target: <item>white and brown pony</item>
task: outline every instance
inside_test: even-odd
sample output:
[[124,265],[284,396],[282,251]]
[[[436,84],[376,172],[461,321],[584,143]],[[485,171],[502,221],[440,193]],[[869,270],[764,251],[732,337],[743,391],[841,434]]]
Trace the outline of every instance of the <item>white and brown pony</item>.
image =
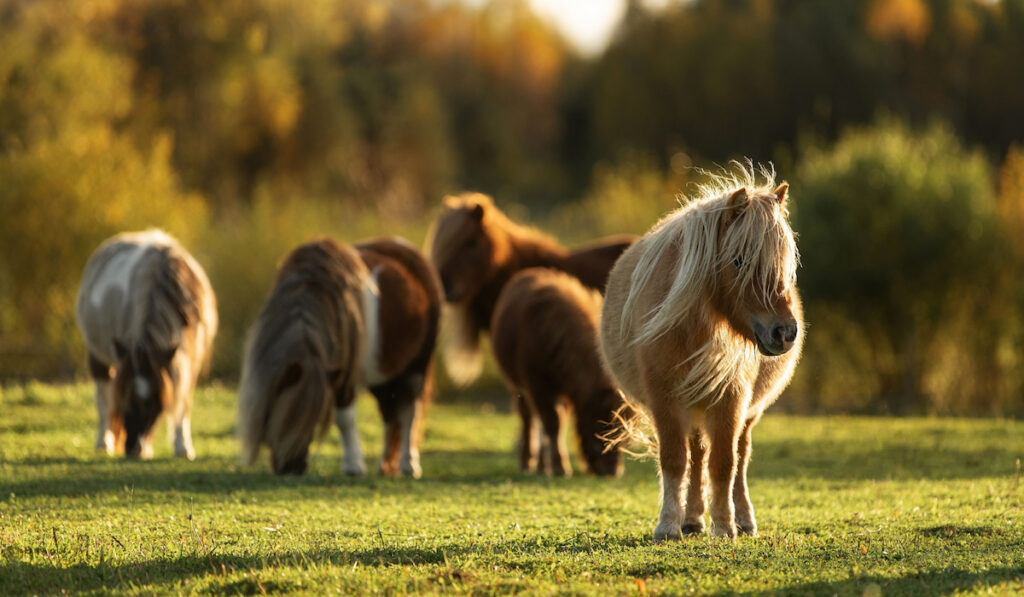
[[[646,405],[657,432],[662,488],[661,514],[653,536],[658,541],[704,531],[704,472],[710,481],[712,532],[732,538],[737,533],[756,535],[757,527],[745,479],[751,451],[751,431],[765,410],[787,386],[799,358],[803,337],[802,309],[796,286],[798,254],[786,207],[788,184],[775,185],[773,172],[761,169],[764,184],[757,185],[755,173],[745,168],[739,175],[718,177],[702,188],[703,194],[661,221],[622,256],[609,277],[601,325],[601,343],[607,367],[626,393]],[[683,501],[683,478],[689,466],[689,489]]]
[[381,473],[420,476],[419,449],[425,408],[432,388],[431,359],[437,337],[442,297],[436,275],[420,252],[402,239],[378,239],[350,247],[326,238],[300,246],[291,253],[280,268],[274,288],[249,335],[244,358],[238,413],[243,462],[254,463],[262,443],[269,447],[272,467],[277,474],[302,474],[306,469],[310,443],[329,426],[332,414],[342,436],[345,474],[364,475],[366,470],[356,427],[355,402],[357,389],[365,386],[376,397],[385,425],[384,448],[380,466]]
[[602,296],[595,290],[584,287],[576,278],[562,272],[545,268],[529,268],[515,275],[506,285],[498,300],[491,323],[492,343],[495,356],[510,389],[532,412],[532,418],[539,421],[551,449],[544,451],[549,462],[538,462],[538,439],[534,423],[524,425],[520,459],[521,470],[527,471],[550,472],[557,476],[571,475],[571,467],[566,449],[565,430],[569,412],[574,412],[581,451],[590,471],[601,476],[617,476],[623,471],[619,444],[606,445],[605,438],[622,436],[621,422],[631,416],[619,390],[603,368],[597,342]]
[[207,365],[218,324],[215,297],[203,268],[170,236],[158,230],[120,234],[104,242],[88,260],[77,299],[76,315],[88,352],[89,369],[96,385],[96,402],[99,418],[96,448],[111,454],[122,449],[127,457],[149,458],[153,455],[152,436],[157,419],[166,411],[171,421],[175,456],[195,458],[191,436],[190,417],[194,387],[201,370]]

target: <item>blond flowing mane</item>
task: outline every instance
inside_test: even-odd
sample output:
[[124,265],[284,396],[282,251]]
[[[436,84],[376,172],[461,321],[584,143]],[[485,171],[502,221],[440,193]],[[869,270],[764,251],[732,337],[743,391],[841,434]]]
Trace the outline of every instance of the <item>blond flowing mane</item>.
[[[624,337],[640,326],[632,341],[639,344],[652,342],[674,328],[688,314],[700,308],[709,291],[715,290],[720,272],[732,263],[741,264],[733,291],[754,287],[761,302],[766,305],[794,285],[799,257],[793,232],[788,223],[788,212],[775,195],[776,185],[774,169],[737,164],[732,171],[712,175],[708,182],[698,186],[699,194],[656,224],[644,240],[645,246],[634,271],[623,311],[620,333]],[[672,283],[664,298],[647,313],[637,313],[637,302],[654,276],[671,276]],[[730,200],[740,191],[746,189],[745,201],[727,228],[722,223],[732,207]],[[710,342],[730,342],[724,334],[717,330]],[[710,366],[710,361],[694,355],[693,358]],[[708,346],[707,354],[715,354],[716,350]],[[670,258],[673,251],[678,253],[678,257]]]

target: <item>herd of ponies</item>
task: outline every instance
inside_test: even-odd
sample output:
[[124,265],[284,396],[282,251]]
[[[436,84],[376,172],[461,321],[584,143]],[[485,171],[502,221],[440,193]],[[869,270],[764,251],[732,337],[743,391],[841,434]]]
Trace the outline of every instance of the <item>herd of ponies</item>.
[[[252,464],[266,445],[275,474],[304,474],[311,444],[334,423],[339,427],[346,475],[366,475],[353,404],[361,388],[375,396],[385,426],[379,473],[419,477],[425,413],[433,390],[433,354],[439,339],[449,375],[461,386],[472,382],[481,369],[481,337],[486,334],[521,418],[519,468],[558,476],[572,473],[565,440],[572,416],[586,469],[599,476],[621,474],[623,443],[639,434],[637,420],[654,426],[661,481],[661,511],[653,537],[659,541],[704,532],[707,494],[713,535],[758,534],[746,480],[753,426],[791,379],[803,343],[801,302],[795,285],[798,254],[787,211],[788,184],[775,184],[773,171],[747,165],[698,187],[699,193],[638,238],[621,234],[570,251],[540,231],[513,223],[486,195],[471,193],[447,197],[427,241],[426,254],[400,238],[381,238],[348,245],[324,238],[301,245],[286,256],[245,344],[236,423],[243,462]],[[194,384],[209,360],[218,322],[214,292],[201,266],[174,238],[159,230],[121,233],[104,242],[87,261],[75,311],[86,345],[98,413],[97,450],[148,459],[157,420],[167,413],[176,457],[195,458],[190,423]]]

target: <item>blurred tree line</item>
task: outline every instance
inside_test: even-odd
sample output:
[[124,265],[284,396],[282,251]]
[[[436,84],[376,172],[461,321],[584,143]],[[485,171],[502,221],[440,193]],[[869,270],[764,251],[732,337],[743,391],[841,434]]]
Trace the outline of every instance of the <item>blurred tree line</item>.
[[521,0],[492,0],[476,7],[439,0],[0,0],[0,380],[81,373],[84,359],[73,316],[74,297],[84,260],[102,239],[120,230],[157,225],[180,237],[207,268],[220,299],[222,323],[213,372],[229,378],[237,374],[241,342],[284,252],[317,233],[348,239],[398,233],[420,243],[443,194],[470,187],[492,193],[513,215],[559,232],[568,243],[622,231],[643,232],[701,175],[698,169],[743,156],[771,162],[794,186],[794,221],[803,254],[801,281],[811,323],[807,355],[785,404],[803,411],[1024,413],[1024,372],[1020,372],[1023,294],[1015,275],[1024,259],[1024,120],[1017,115],[1024,102],[1024,0],[677,1],[655,10],[633,0],[609,48],[597,56],[581,56]]

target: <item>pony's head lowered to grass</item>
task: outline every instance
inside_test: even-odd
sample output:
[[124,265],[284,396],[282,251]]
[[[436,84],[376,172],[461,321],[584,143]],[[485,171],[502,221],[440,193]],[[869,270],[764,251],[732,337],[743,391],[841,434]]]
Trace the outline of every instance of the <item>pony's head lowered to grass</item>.
[[114,406],[123,418],[125,437],[125,455],[134,458],[142,455],[143,438],[149,436],[162,412],[173,405],[175,392],[172,376],[171,363],[179,347],[159,348],[141,343],[127,348],[115,339],[113,343],[118,361],[113,380]]
[[[731,331],[752,343],[762,355],[771,356],[783,354],[793,348],[799,329],[794,311],[796,272],[799,258],[792,229],[789,224],[787,207],[788,183],[775,184],[773,171],[742,168],[739,174],[719,175],[700,187],[701,194],[658,224],[650,237],[650,250],[646,251],[633,273],[630,293],[626,300],[624,327],[642,326],[634,337],[636,343],[653,341],[675,327],[688,316],[699,315],[711,327],[726,323]],[[671,276],[672,282],[664,299],[647,314],[638,314],[632,307],[651,279],[658,275]],[[666,260],[662,258],[669,250],[677,252],[677,259]],[[672,263],[675,272],[664,271],[665,263]],[[645,317],[642,324],[635,321],[638,315]]]

